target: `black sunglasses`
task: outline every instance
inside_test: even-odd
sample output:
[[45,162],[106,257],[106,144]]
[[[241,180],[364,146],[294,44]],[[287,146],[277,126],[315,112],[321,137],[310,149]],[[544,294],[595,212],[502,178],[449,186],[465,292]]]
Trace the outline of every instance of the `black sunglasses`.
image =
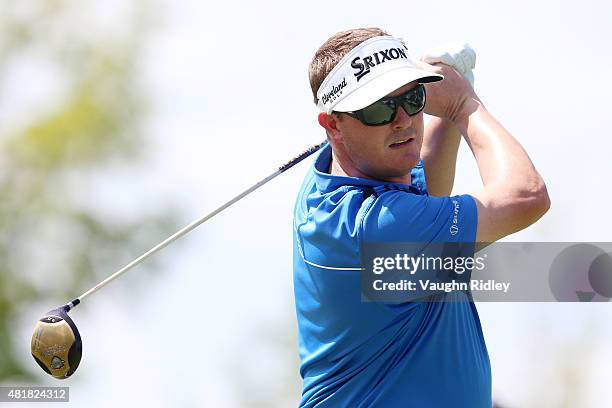
[[424,109],[426,101],[426,93],[423,84],[419,85],[398,96],[383,98],[364,108],[356,111],[344,112],[336,112],[339,113],[344,113],[358,120],[368,126],[379,126],[392,123],[396,116],[398,107],[401,105],[407,115],[412,116],[416,115]]

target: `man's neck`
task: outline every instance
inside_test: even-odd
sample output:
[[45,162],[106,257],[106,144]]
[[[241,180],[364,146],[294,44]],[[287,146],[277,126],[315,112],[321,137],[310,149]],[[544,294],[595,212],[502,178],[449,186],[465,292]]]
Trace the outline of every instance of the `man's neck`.
[[395,183],[411,185],[411,175],[410,173],[402,177],[393,178],[387,179],[383,179],[372,177],[366,174],[361,172],[353,166],[343,166],[341,161],[337,158],[332,148],[332,156],[330,165],[328,170],[329,174],[337,176],[350,177],[355,177],[367,179],[371,179]]

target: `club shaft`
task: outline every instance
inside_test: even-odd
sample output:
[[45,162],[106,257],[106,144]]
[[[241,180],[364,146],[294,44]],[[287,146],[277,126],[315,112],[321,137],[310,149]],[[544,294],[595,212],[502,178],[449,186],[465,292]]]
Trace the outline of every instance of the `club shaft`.
[[137,258],[132,261],[90,289],[74,300],[65,305],[67,311],[80,304],[83,299],[100,289],[126,272],[139,264],[154,254],[221,212],[243,198],[259,188],[317,151],[328,142],[325,141],[311,147],[285,164],[281,166],[273,173],[258,182],[211,212],[187,225]]

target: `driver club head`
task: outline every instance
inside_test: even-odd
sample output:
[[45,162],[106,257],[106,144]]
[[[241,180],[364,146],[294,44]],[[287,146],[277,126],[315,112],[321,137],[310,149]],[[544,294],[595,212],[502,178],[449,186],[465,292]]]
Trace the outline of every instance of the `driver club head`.
[[55,378],[60,379],[64,379],[70,377],[77,369],[81,359],[82,353],[82,346],[81,337],[76,326],[72,320],[68,315],[67,311],[69,310],[67,306],[64,306],[47,312],[37,323],[35,327],[31,342],[31,354],[43,370]]

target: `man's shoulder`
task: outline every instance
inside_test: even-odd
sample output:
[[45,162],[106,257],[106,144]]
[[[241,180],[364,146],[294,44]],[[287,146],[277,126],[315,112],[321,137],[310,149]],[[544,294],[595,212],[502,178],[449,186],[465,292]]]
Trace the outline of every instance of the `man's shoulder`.
[[[399,221],[406,220],[407,213],[417,217],[425,211],[430,211],[435,207],[439,207],[441,199],[418,194],[417,190],[410,187],[400,187],[389,185],[370,186],[348,185],[339,186],[333,190],[321,191],[313,184],[305,183],[296,202],[296,212],[295,217],[297,224],[304,226],[308,225],[307,231],[312,234],[332,235],[335,239],[350,238],[356,238],[360,235],[366,221],[374,222],[380,226],[390,224]],[[437,202],[434,204],[427,204],[432,200]]]
[[296,204],[296,213],[300,212],[314,221],[323,222],[336,222],[344,220],[348,220],[356,218],[363,209],[364,205],[368,204],[367,200],[371,195],[370,189],[357,186],[349,185],[340,186],[334,190],[322,191],[312,186],[305,185],[299,193]]
[[362,227],[364,238],[369,241],[417,241],[421,242],[466,240],[473,241],[477,224],[477,215],[476,208],[473,198],[468,195],[437,197],[413,194],[399,191],[389,191],[380,196],[368,209],[363,218]]

